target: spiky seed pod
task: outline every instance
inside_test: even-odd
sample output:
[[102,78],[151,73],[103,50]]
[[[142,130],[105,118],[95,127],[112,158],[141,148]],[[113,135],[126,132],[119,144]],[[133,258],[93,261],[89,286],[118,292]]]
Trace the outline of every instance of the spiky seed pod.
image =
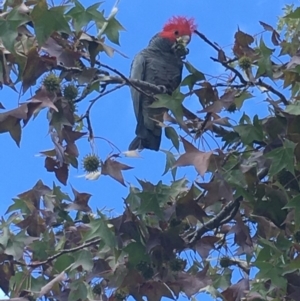
[[227,108],[227,111],[230,113],[234,113],[237,109],[236,105],[237,104],[233,103]]
[[277,179],[284,187],[289,188],[296,190],[300,189],[299,188],[299,185],[297,180],[293,174],[287,170],[286,169],[282,169],[277,175]]
[[147,280],[151,279],[153,277],[154,273],[154,272],[153,268],[149,267],[143,272],[142,273],[143,277]]
[[231,259],[228,257],[222,257],[220,260],[220,265],[222,268],[226,268],[230,266],[232,263]]
[[60,89],[60,78],[58,77],[53,73],[50,73],[44,78],[43,83],[43,84],[48,92],[58,92]]
[[139,262],[136,266],[137,270],[140,271],[144,278],[147,279],[147,280],[152,278],[154,274],[154,270],[153,269],[150,265],[150,264],[144,261]]
[[180,258],[176,258],[172,260],[169,263],[170,269],[175,272],[180,271],[181,271],[185,268],[186,264],[186,260],[184,260]]
[[75,100],[77,98],[78,94],[78,88],[73,84],[69,84],[64,87],[63,94],[64,98],[66,98],[68,100]]
[[86,215],[83,215],[82,219],[81,219],[83,223],[88,224],[86,223],[90,223],[90,219],[88,214],[84,214]]
[[126,299],[127,295],[127,294],[124,290],[120,289],[118,289],[114,294],[115,298],[119,301],[122,301]]
[[74,113],[76,112],[77,108],[76,104],[71,100],[68,100],[68,104],[71,112]]
[[95,295],[101,295],[102,292],[102,288],[100,283],[98,283],[94,285],[92,290]]
[[251,59],[249,58],[250,57],[244,56],[240,58],[238,62],[239,66],[241,69],[246,70],[250,68],[252,63]]
[[93,154],[88,154],[90,155],[86,155],[83,160],[83,166],[84,170],[88,173],[90,173],[98,171],[99,168],[101,163],[99,158],[98,156]]

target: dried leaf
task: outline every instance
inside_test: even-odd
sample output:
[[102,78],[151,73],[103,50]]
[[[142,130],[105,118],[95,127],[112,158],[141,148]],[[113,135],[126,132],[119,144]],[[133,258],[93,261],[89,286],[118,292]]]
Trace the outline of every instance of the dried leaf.
[[247,278],[243,278],[237,283],[229,287],[221,293],[225,300],[230,301],[238,301],[242,300],[245,296],[250,287],[249,284],[249,279]]
[[103,175],[107,175],[111,177],[123,185],[126,186],[124,180],[121,170],[128,170],[134,168],[129,166],[114,160],[110,157],[104,162],[102,166],[101,171]]
[[261,21],[258,22],[263,26],[263,27],[266,31],[270,31],[273,32],[274,28],[272,26],[265,23]]
[[207,215],[203,209],[200,206],[194,199],[194,187],[193,184],[187,194],[183,197],[178,199],[176,202],[176,215],[178,219],[183,219],[190,215],[193,216],[203,223],[203,217],[207,217]]
[[80,193],[71,186],[73,194],[74,194],[74,201],[68,206],[68,210],[76,210],[86,212],[91,212],[91,208],[88,206],[88,202],[90,198],[92,195],[88,193]]
[[189,142],[182,137],[180,137],[185,149],[186,153],[185,153],[178,158],[173,167],[173,168],[181,166],[188,166],[193,165],[198,173],[202,176],[205,174],[208,168],[210,160],[210,158],[213,153],[214,152],[202,152],[200,151],[196,148]]

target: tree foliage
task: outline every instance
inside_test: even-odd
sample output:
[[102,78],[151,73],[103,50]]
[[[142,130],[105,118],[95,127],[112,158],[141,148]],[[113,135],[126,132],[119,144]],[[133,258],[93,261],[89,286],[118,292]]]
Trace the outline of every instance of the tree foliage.
[[[299,83],[300,7],[287,6],[277,28],[262,22],[263,34],[253,36],[238,29],[233,38],[232,53],[227,53],[202,33],[195,30],[195,35],[213,48],[217,54],[211,60],[223,66],[226,77],[217,76],[218,81],[210,80],[190,62],[184,62],[189,74],[171,96],[165,93],[164,87],[129,79],[115,68],[102,63],[99,55],[124,55],[110,44],[119,44],[119,33],[124,29],[116,17],[118,8],[114,7],[107,17],[99,2],[86,8],[77,0],[56,7],[43,0],[22,1],[8,0],[0,16],[0,77],[1,87],[14,89],[22,95],[33,88],[37,89],[28,101],[11,110],[6,110],[0,102],[0,133],[8,133],[19,147],[26,124],[43,109],[47,110],[52,149],[41,152],[46,170],[54,174],[58,182],[66,186],[70,168],[78,168],[79,149],[76,144],[78,139],[87,139],[91,146],[91,154],[85,156],[83,162],[87,179],[95,179],[105,175],[125,186],[124,171],[133,172],[132,167],[122,163],[122,156],[136,157],[138,152],[119,152],[116,142],[108,141],[115,151],[102,160],[94,151],[95,137],[90,113],[99,99],[125,86],[131,86],[155,99],[152,106],[169,108],[162,125],[166,137],[173,146],[166,153],[165,173],[171,172],[174,180],[166,185],[161,181],[156,184],[138,179],[139,187],[131,185],[124,203],[124,213],[112,219],[99,209],[93,213],[89,205],[90,194],[73,189],[73,199],[57,183],[50,187],[39,180],[33,188],[19,194],[8,208],[0,224],[0,288],[14,300],[32,300],[44,297],[50,300],[124,300],[131,295],[136,300],[161,300],[163,296],[175,299],[182,293],[191,299],[200,291],[228,301],[242,300],[300,300],[300,218],[300,126],[300,87]],[[229,114],[242,109],[245,101],[263,95],[270,114],[260,119],[257,114],[253,118],[244,113],[235,125],[230,122]],[[192,165],[200,176],[191,183],[176,176],[177,169]],[[198,142],[212,136],[221,147],[208,152],[199,149]],[[199,100],[199,111],[193,112],[185,107],[184,100],[191,95]],[[236,283],[232,283],[232,272],[238,269],[242,278]],[[78,107],[78,103],[87,105],[85,112]],[[257,272],[254,277],[250,278],[250,271]],[[96,96],[89,102],[91,95]]]

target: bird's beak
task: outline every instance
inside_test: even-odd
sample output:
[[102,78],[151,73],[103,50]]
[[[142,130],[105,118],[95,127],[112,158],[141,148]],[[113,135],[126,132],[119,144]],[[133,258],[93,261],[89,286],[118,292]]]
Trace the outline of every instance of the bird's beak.
[[190,39],[191,39],[189,35],[184,35],[182,36],[181,36],[176,39],[178,44],[182,44],[184,47],[188,45],[190,41]]

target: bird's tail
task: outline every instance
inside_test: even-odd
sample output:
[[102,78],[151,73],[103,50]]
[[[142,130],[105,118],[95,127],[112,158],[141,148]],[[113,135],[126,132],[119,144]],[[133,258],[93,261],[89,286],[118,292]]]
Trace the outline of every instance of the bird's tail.
[[145,148],[148,149],[152,150],[157,151],[159,150],[161,141],[161,135],[154,135],[154,133],[148,130],[147,129],[147,134],[142,137],[140,136],[136,136],[130,144],[129,146],[129,150],[140,150]]

